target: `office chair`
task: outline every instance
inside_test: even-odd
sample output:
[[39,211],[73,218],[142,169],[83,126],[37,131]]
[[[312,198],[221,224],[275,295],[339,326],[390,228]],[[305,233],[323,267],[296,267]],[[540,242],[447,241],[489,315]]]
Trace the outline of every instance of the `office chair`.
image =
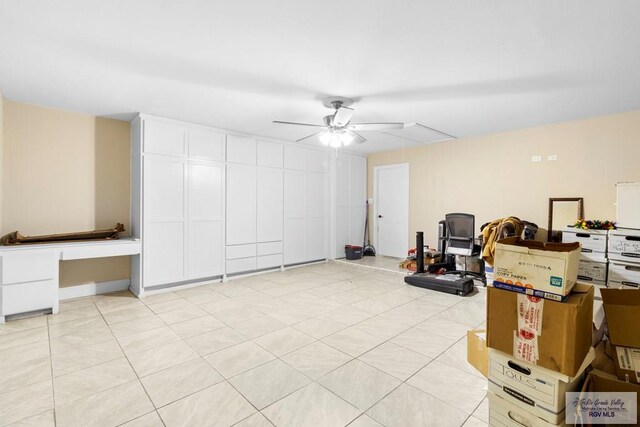
[[[451,213],[445,215],[445,221],[447,233],[445,240],[445,254],[453,257],[452,268],[454,269],[445,272],[444,274],[457,274],[461,277],[471,276],[480,280],[486,285],[486,277],[484,272],[480,273],[473,272],[466,269],[467,261],[467,257],[479,257],[481,253],[481,246],[475,244],[474,234],[475,228],[475,216],[471,214],[461,213]],[[455,270],[455,255],[464,256],[465,270]]]

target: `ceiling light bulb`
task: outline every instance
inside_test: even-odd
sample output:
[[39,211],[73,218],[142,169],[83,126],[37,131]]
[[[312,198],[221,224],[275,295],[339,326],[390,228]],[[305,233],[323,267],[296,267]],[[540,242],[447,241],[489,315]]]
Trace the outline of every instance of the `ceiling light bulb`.
[[337,148],[341,147],[342,143],[342,136],[340,133],[336,132],[331,135],[330,147]]
[[352,134],[348,133],[343,133],[342,136],[342,143],[345,147],[346,146],[350,144],[354,141],[354,137]]
[[319,135],[319,138],[322,144],[325,145],[329,145],[329,144],[331,141],[332,136],[331,132],[327,131]]

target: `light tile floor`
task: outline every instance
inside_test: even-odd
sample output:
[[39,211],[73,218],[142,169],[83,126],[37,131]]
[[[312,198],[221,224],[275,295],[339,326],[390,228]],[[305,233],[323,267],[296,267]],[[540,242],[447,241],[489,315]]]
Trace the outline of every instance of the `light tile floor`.
[[466,330],[484,325],[484,290],[465,298],[404,285],[403,274],[341,262],[312,265],[149,296],[139,301],[127,291],[62,302],[59,314],[12,321],[0,327],[0,425],[67,426],[316,426],[454,426],[487,425],[486,380],[466,362]]

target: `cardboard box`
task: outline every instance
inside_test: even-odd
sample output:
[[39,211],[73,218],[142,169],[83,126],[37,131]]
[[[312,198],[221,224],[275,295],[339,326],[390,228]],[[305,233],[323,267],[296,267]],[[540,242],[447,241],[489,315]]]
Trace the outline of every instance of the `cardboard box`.
[[[594,293],[592,285],[578,283],[565,302],[542,300],[543,306],[542,315],[539,322],[541,330],[537,338],[538,359],[536,365],[570,376],[576,375],[592,344]],[[487,291],[487,346],[513,356],[516,331],[520,331],[519,322],[519,301],[528,296],[488,286]]]
[[606,282],[607,278],[607,262],[602,262],[588,261],[580,258],[578,269],[578,273],[577,280],[584,282]]
[[531,413],[554,425],[563,421],[565,417],[566,392],[579,391],[587,368],[595,358],[595,351],[591,349],[581,364],[577,374],[573,376],[564,375],[554,371],[537,366],[525,363],[515,359],[510,355],[490,348],[489,353],[489,391],[509,402],[525,408]]
[[544,243],[536,241],[526,241],[516,237],[510,237],[496,242],[494,261],[494,286],[506,285],[510,290],[517,291],[548,299],[563,300],[570,292],[577,280],[580,251],[580,243]]
[[532,413],[525,407],[506,400],[489,391],[488,393],[489,409],[489,426],[496,426],[519,427],[525,426],[538,427],[565,426],[564,420],[558,424],[550,423]]
[[486,330],[470,330],[467,334],[467,361],[486,377],[488,377],[488,348],[486,342]]
[[607,249],[607,242],[608,230],[586,230],[570,227],[565,227],[562,232],[562,243],[568,243],[577,242],[581,244],[581,253],[589,253],[596,252],[605,253]]
[[609,288],[601,290],[608,329],[609,338],[613,349],[613,357],[616,367],[617,379],[628,380],[635,383],[640,383],[640,330],[638,326],[640,322],[640,292],[635,289],[613,289]]
[[640,262],[640,230],[626,229],[609,230],[608,251],[608,255],[610,259],[614,259],[619,261],[636,262]]
[[640,287],[640,264],[635,264],[616,261],[611,261],[609,268],[607,285],[616,288],[627,287],[636,289]]
[[[616,376],[598,369],[593,369],[588,374],[584,382],[581,392],[580,399],[587,399],[590,392],[605,392],[609,393],[614,392],[621,392],[636,393],[636,407],[640,409],[640,385],[633,384],[618,380]],[[583,426],[589,426],[593,424],[584,423]],[[629,426],[634,424],[625,424]],[[640,421],[636,419],[636,426],[637,422]]]

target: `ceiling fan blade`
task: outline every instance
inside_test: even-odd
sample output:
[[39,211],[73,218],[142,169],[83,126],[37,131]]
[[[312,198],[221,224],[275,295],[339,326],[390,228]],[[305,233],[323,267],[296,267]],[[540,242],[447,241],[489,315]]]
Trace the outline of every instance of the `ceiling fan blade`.
[[364,137],[356,133],[357,132],[349,131],[348,130],[344,132],[346,133],[353,136],[354,138],[354,142],[358,144],[360,144],[367,141]]
[[335,113],[333,119],[333,126],[343,126],[347,125],[353,116],[354,110],[350,108],[346,107],[340,107]]
[[325,132],[326,131],[322,131],[315,133],[311,135],[306,136],[295,141],[298,142],[302,142],[308,139],[312,138],[321,134]]
[[346,129],[350,130],[365,131],[378,131],[392,129],[400,129],[404,128],[404,123],[391,122],[389,123],[366,123],[354,124],[346,126]]
[[294,125],[298,126],[315,127],[320,127],[324,128],[326,126],[321,125],[311,124],[295,122],[282,121],[278,121],[276,120],[271,123],[279,124]]

